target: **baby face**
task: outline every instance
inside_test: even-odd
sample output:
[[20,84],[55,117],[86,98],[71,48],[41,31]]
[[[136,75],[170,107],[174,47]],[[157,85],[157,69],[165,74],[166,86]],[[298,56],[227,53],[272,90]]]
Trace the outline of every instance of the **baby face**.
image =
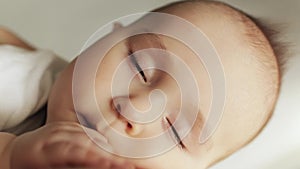
[[[164,36],[152,34],[143,34],[130,37],[114,46],[106,55],[99,67],[95,83],[96,89],[95,89],[97,101],[105,120],[109,123],[109,127],[128,137],[135,138],[147,138],[156,136],[166,131],[166,128],[172,127],[167,133],[171,136],[167,139],[177,145],[168,152],[157,152],[156,157],[137,160],[138,166],[148,168],[183,168],[190,164],[192,168],[198,166],[201,159],[197,159],[197,163],[191,162],[193,158],[187,158],[190,156],[197,156],[205,151],[204,145],[201,149],[198,139],[203,123],[204,116],[207,116],[211,98],[211,89],[208,75],[203,65],[194,53],[184,45],[178,41]],[[156,68],[150,69],[143,69],[145,63],[155,65],[163,63],[162,67],[170,71],[175,69],[182,70],[176,64],[174,57],[179,56],[188,66],[195,76],[195,80],[203,101],[193,104],[193,100],[185,99],[181,100],[181,92],[174,76],[181,76],[182,71],[174,71],[173,77],[168,73]],[[189,135],[183,138],[178,135],[181,129],[173,125],[180,112],[181,105],[188,105],[191,107],[196,107],[198,116],[192,129]],[[130,105],[136,109],[138,113],[156,113],[147,110],[151,109],[156,110],[157,102],[163,102],[161,97],[165,97],[166,102],[162,114],[154,120],[146,124],[135,122],[124,117],[123,114],[133,113],[134,109],[129,109]],[[112,147],[118,147],[118,145],[132,147],[131,151],[142,148],[138,146],[123,145],[118,139],[114,139],[111,133],[112,131],[100,121],[96,126],[97,130],[109,137]],[[116,79],[115,70],[120,69],[120,64],[127,56],[128,58],[124,63],[125,65],[120,74],[123,78],[116,84]],[[162,91],[164,95],[158,95],[151,100],[151,93],[156,90]],[[185,159],[178,163],[164,163],[169,159]],[[162,50],[167,50],[174,55],[169,55],[159,52],[155,53],[155,49]],[[134,75],[131,81],[124,80],[124,76]],[[147,148],[153,149],[151,146],[143,147],[144,152],[151,151]],[[129,82],[129,89],[125,88]],[[117,90],[114,94],[111,90]],[[186,115],[190,113],[185,111]],[[163,56],[164,59],[158,58]],[[179,86],[183,88],[187,86]],[[196,163],[196,166],[191,165]]]
[[[134,151],[141,148],[121,142],[115,138],[111,131],[116,131],[121,135],[131,138],[141,139],[152,137],[166,131],[170,135],[166,139],[174,143],[174,147],[168,151],[157,154],[151,158],[127,159],[140,168],[161,168],[165,169],[172,168],[206,168],[222,158],[230,154],[246,144],[259,132],[269,118],[277,96],[279,82],[276,59],[263,34],[258,32],[256,36],[264,42],[265,52],[253,48],[245,34],[246,26],[235,18],[236,11],[225,6],[206,3],[183,3],[179,9],[176,5],[160,10],[163,12],[178,16],[192,23],[204,33],[212,43],[219,55],[223,66],[226,83],[226,96],[224,112],[218,127],[209,140],[199,145],[199,137],[204,124],[208,116],[212,97],[212,90],[209,74],[204,65],[195,53],[187,46],[178,40],[162,35],[149,33],[132,36],[121,41],[112,47],[103,57],[96,73],[95,86],[96,101],[106,122],[100,121],[85,112],[79,112],[87,121],[107,139],[113,150],[121,146],[132,148],[128,151]],[[77,121],[72,99],[72,77],[76,59],[61,75],[54,87],[49,102],[48,122],[60,120],[71,120]],[[189,99],[181,100],[181,92],[175,78],[166,72],[155,68],[143,69],[145,64],[156,65],[162,63],[166,70],[176,70],[174,74],[179,77],[184,75],[180,74],[184,68],[177,65],[173,56],[181,59],[193,74],[201,100],[197,101],[196,105]],[[139,112],[146,112],[154,106],[155,100],[160,100],[163,96],[166,101],[162,114],[151,122],[144,124],[129,119],[123,116],[130,113],[129,104]],[[184,137],[180,136],[181,127],[172,125],[180,113],[190,114],[190,112],[180,112],[181,103],[197,109],[197,117],[191,131]],[[120,69],[120,65],[124,66],[120,77],[133,76],[130,81],[114,81],[116,70]],[[177,30],[171,23],[157,23],[164,30]],[[156,90],[162,91],[164,94],[149,100],[149,95]],[[163,51],[157,59],[151,55],[153,50],[168,51],[166,55]],[[260,58],[268,58],[269,62],[267,65],[261,64]],[[127,30],[121,27],[111,33],[108,37],[112,36],[118,31]],[[195,14],[181,9],[194,9]],[[142,147],[142,151],[150,151],[150,147]],[[89,102],[81,102],[82,105],[88,106]],[[112,86],[117,88],[116,92],[112,91]],[[269,72],[269,66],[275,69]],[[165,57],[161,61],[159,57]],[[83,93],[78,97],[84,97]],[[98,44],[104,42],[100,40]]]

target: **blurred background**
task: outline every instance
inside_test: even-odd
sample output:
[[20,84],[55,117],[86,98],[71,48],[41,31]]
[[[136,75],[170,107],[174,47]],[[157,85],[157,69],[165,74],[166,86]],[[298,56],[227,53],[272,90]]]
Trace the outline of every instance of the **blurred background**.
[[[265,18],[276,23],[282,23],[285,27],[285,33],[282,39],[291,43],[291,50],[293,57],[289,60],[286,73],[283,79],[283,84],[278,104],[273,117],[270,122],[260,135],[253,142],[224,161],[212,167],[212,169],[300,169],[300,86],[300,30],[300,0],[253,0],[249,1],[243,0],[222,0],[255,16]],[[144,12],[174,1],[175,0],[132,0],[128,1],[118,0],[112,0],[108,1],[100,0],[53,0],[49,1],[43,0],[28,0],[24,1],[14,0],[0,0],[0,25],[4,26],[12,30],[35,46],[52,50],[67,60],[72,60],[79,52],[81,48],[91,34],[95,32],[98,28],[112,20],[122,16],[138,12]]]

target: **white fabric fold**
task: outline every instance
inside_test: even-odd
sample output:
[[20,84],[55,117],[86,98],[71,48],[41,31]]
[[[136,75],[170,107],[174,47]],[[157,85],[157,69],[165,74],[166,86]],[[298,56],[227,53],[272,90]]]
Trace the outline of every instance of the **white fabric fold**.
[[0,45],[0,130],[2,130],[13,127],[19,124],[31,115],[38,111],[46,102],[51,88],[58,73],[66,66],[67,62],[55,55],[54,53],[47,50],[43,50],[29,51],[25,49],[9,45]]

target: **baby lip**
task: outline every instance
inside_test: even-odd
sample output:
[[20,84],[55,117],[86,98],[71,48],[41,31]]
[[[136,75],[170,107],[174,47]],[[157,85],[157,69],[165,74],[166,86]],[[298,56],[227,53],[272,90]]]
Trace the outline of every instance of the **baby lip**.
[[85,130],[88,135],[89,136],[93,138],[94,139],[96,139],[100,141],[107,142],[107,139],[106,138],[102,133],[90,128],[85,127]]
[[85,128],[86,131],[89,137],[91,137],[92,140],[99,146],[107,150],[107,151],[111,151],[112,149],[111,145],[108,143],[108,139],[106,138],[104,134],[99,131],[94,130],[89,128]]
[[96,139],[94,140],[98,142],[99,140],[99,142],[108,143],[108,141],[106,137],[100,133],[99,133],[92,138]]

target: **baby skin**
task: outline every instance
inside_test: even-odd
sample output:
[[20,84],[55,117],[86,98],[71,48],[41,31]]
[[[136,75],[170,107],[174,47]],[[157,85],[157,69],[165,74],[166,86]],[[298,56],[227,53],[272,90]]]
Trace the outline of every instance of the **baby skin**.
[[[77,59],[71,62],[60,75],[53,86],[48,102],[47,119],[46,124],[37,130],[18,136],[1,132],[0,137],[1,168],[8,169],[35,168],[70,168],[74,167],[110,169],[114,168],[159,169],[179,169],[186,168],[205,169],[230,155],[247,144],[256,137],[266,124],[271,116],[277,99],[280,86],[280,70],[277,58],[271,45],[266,36],[253,21],[241,12],[222,3],[211,1],[188,1],[176,3],[160,8],[154,11],[174,15],[192,23],[204,33],[212,43],[218,53],[223,66],[226,83],[226,97],[223,115],[218,127],[211,137],[205,143],[199,144],[198,139],[205,121],[208,116],[210,104],[212,99],[212,90],[208,74],[204,65],[190,49],[179,41],[163,35],[143,34],[133,36],[119,42],[107,52],[99,66],[95,81],[95,89],[97,102],[110,127],[124,135],[133,138],[143,138],[150,137],[163,131],[162,123],[165,119],[164,115],[151,124],[143,125],[133,122],[121,116],[123,109],[111,103],[124,95],[112,97],[110,89],[112,85],[114,71],[128,53],[133,53],[143,49],[154,48],[166,50],[181,58],[189,66],[195,77],[201,97],[200,107],[197,118],[193,127],[188,135],[180,140],[177,146],[166,152],[150,158],[137,159],[118,157],[107,152],[98,147],[86,134],[84,130],[93,130],[95,138],[99,137],[96,131],[102,134],[110,143],[112,147],[117,147],[119,143],[110,138],[111,134],[98,123],[88,126],[93,129],[88,129],[79,123],[72,98],[72,81],[73,73]],[[166,110],[175,111],[180,100],[175,82],[165,72],[144,70],[142,74],[133,79],[130,88],[130,101],[137,109],[144,110],[149,106],[148,96],[150,91],[157,89],[163,90],[168,99]],[[29,50],[35,49],[8,32],[3,30],[0,34],[0,44],[10,44],[25,48]],[[115,29],[110,35],[124,28],[116,23]],[[175,29],[167,23],[163,23],[164,29]],[[174,117],[170,117],[169,125],[172,124]],[[86,118],[87,122],[91,122],[93,118]],[[82,117],[86,114],[82,112]]]

